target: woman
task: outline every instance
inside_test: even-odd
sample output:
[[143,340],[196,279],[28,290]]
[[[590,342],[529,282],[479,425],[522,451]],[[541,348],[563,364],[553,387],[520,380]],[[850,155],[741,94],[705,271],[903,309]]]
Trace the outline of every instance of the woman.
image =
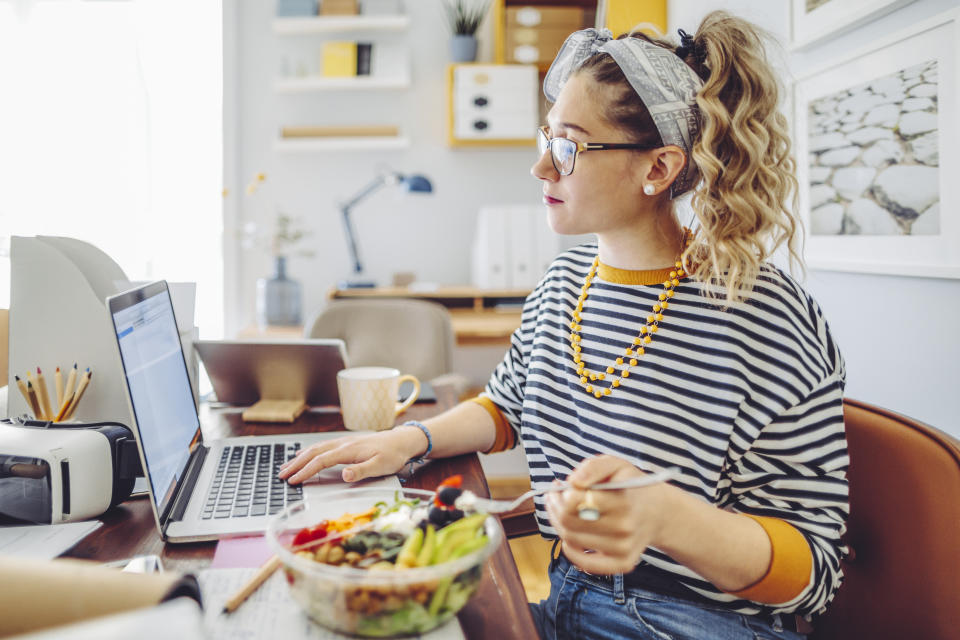
[[[595,233],[598,243],[573,248],[557,259],[524,306],[522,325],[482,395],[436,418],[376,434],[343,438],[308,449],[280,472],[295,483],[331,465],[345,462],[344,481],[396,472],[412,458],[507,449],[522,439],[535,488],[566,479],[578,488],[535,499],[541,534],[560,541],[560,552],[551,564],[551,596],[531,609],[543,638],[798,638],[796,614],[809,618],[825,609],[840,581],[841,536],[847,512],[846,449],[842,418],[843,362],[816,303],[789,277],[765,260],[780,245],[796,258],[798,223],[786,204],[796,187],[785,120],[777,111],[777,83],[756,28],[724,12],[709,14],[693,37],[682,32],[679,48],[638,35],[614,40],[591,29],[572,34],[544,79],[544,92],[554,103],[539,137],[541,155],[531,171],[542,183],[550,224],[559,234]],[[619,491],[588,491],[592,484],[641,476],[673,467],[680,473],[672,482]],[[673,199],[692,190],[695,231],[680,227]]]

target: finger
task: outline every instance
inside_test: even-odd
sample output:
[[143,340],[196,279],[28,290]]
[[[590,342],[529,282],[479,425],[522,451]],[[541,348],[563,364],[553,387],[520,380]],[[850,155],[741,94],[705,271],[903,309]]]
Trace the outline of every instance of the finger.
[[342,446],[332,451],[317,454],[317,455],[293,475],[288,477],[287,482],[293,484],[301,483],[323,470],[338,464],[357,462],[346,448]]
[[615,535],[605,531],[576,531],[568,529],[563,537],[564,545],[571,545],[580,550],[590,549],[611,557],[626,558],[640,557],[636,552],[636,540],[627,536]]
[[324,453],[337,447],[343,444],[342,439],[338,439],[315,444],[301,451],[292,459],[281,465],[278,477],[282,479],[290,475],[301,468],[317,455]]
[[565,540],[563,552],[570,562],[583,571],[600,575],[609,575],[619,573],[629,573],[634,567],[636,563],[627,558],[609,556],[593,550],[589,551],[579,549],[574,545],[568,545]]
[[584,501],[585,492],[575,489],[569,488],[561,492],[555,492],[547,494],[546,499],[546,503],[552,506],[557,517],[564,521],[577,516],[578,506]]
[[607,454],[583,460],[567,478],[568,483],[579,489],[585,489],[594,484],[611,480],[627,467],[634,469],[633,465],[622,459]]
[[375,477],[397,472],[400,469],[389,469],[382,455],[377,454],[365,461],[344,468],[342,472],[342,477],[345,482],[355,482],[370,477]]

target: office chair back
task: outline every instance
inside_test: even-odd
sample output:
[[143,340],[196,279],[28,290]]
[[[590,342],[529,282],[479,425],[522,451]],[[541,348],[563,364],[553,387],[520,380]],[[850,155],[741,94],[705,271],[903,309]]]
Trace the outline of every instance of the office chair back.
[[380,300],[333,300],[307,327],[306,338],[341,338],[346,343],[349,366],[389,366],[416,376],[422,381],[427,381],[452,372],[454,336],[449,313],[442,305],[428,301],[405,299],[384,299]]
[[848,640],[854,638],[920,638],[934,640],[960,637],[960,442],[934,428],[883,409],[849,399],[845,401],[844,417],[850,458],[848,477],[850,494],[850,517],[845,538],[852,551],[843,564],[845,580],[824,616],[815,621],[811,640]]

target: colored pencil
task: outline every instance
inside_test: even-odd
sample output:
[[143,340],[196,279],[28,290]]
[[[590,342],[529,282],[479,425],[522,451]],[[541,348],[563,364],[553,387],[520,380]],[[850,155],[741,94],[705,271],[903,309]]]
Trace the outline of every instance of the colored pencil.
[[30,404],[30,399],[28,395],[27,387],[23,380],[19,376],[15,375],[15,379],[16,383],[28,405]]
[[51,407],[47,384],[46,385],[45,377],[38,365],[37,370],[36,385],[38,397],[43,414],[42,420],[51,420],[54,418],[53,411]]
[[70,419],[73,415],[82,396],[89,384],[92,377],[92,373],[88,367],[77,386],[77,389],[63,419]]
[[28,401],[34,414],[35,419],[42,420],[42,413],[32,381],[27,381]]
[[63,404],[64,382],[60,367],[56,367],[54,378],[55,378],[56,400],[56,405],[58,408]]
[[77,363],[75,363],[69,373],[64,390],[64,396],[63,400],[66,401],[70,399],[74,391],[74,385],[77,379],[78,373]]
[[258,571],[244,586],[240,591],[233,596],[225,603],[222,612],[229,613],[235,610],[253,593],[280,567],[281,561],[279,556],[274,555],[263,564]]

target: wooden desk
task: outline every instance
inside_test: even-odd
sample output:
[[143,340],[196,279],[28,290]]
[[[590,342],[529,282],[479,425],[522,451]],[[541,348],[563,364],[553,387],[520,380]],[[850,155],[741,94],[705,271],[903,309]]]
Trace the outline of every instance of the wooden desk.
[[[211,563],[216,543],[163,544],[160,540],[148,500],[139,498],[128,501],[101,517],[104,525],[73,548],[67,555],[104,562],[119,560],[141,554],[155,554],[161,557],[166,568],[183,572],[199,572]],[[460,613],[459,618],[465,634],[469,640],[521,638],[537,638],[518,572],[508,545],[504,543],[491,557],[486,570],[486,576],[476,594]],[[232,436],[327,431],[342,428],[340,414],[305,413],[295,424],[283,426],[244,424],[239,414],[212,410],[204,407],[201,413],[204,437],[210,439]],[[463,487],[483,496],[489,496],[488,488],[476,453],[434,461],[419,470],[408,482],[410,487],[433,489],[444,478],[454,473],[462,474],[464,481]],[[438,404],[413,405],[403,417],[422,420],[454,405],[456,401],[452,387],[437,387]]]

